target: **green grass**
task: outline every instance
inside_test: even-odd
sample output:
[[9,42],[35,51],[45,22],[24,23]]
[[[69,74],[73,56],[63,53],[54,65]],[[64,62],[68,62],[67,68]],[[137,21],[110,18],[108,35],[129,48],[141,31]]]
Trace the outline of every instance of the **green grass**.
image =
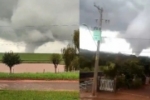
[[0,90],[0,100],[79,100],[79,92],[74,92],[58,91],[33,91],[25,90],[27,91],[15,90]]
[[79,73],[77,72],[65,72],[61,73],[12,73],[11,75],[7,73],[0,73],[0,80],[7,80],[8,79],[13,80],[17,80],[21,79],[21,80],[25,79],[34,80],[78,80],[79,78]]
[[[51,63],[51,58],[52,54],[40,53],[17,53],[19,54],[21,59],[23,62],[24,63]],[[5,53],[0,53],[0,61],[1,61],[4,54]],[[61,60],[61,64],[64,64],[63,60],[62,62]]]

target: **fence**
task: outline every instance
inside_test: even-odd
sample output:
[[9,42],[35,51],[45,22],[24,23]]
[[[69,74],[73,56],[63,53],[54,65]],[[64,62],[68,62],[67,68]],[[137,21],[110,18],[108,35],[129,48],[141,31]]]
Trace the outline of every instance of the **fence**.
[[112,92],[115,91],[115,87],[116,83],[115,85],[115,80],[103,78],[102,79],[101,77],[100,82],[99,90],[108,91]]
[[[111,79],[103,78],[99,78],[98,81],[97,88],[98,86],[98,91],[104,91],[115,92],[116,88],[116,80],[114,79],[115,80]],[[89,92],[93,89],[92,88],[93,79],[89,78],[90,79],[85,79],[84,81],[80,82],[80,90],[83,91]]]

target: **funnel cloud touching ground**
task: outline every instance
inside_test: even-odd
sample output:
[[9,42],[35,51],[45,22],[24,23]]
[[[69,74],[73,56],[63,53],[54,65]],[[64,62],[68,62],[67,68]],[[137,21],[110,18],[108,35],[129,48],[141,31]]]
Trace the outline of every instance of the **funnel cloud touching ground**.
[[120,33],[117,37],[120,38],[120,37],[123,38],[129,43],[133,53],[135,53],[138,55],[145,49],[150,48],[150,9],[149,4],[150,6],[150,1],[148,0],[139,0],[97,0],[91,1],[93,0],[86,0],[86,2],[83,0],[81,0],[80,3],[80,25],[84,23],[88,25],[89,26],[94,27],[96,24],[94,20],[98,18],[99,14],[96,8],[94,8],[93,4],[94,2],[101,7],[103,7],[104,11],[103,15],[105,19],[109,19],[111,23],[107,24],[103,23],[103,31],[107,31],[108,30],[114,32],[112,31],[116,31]]
[[72,0],[74,1],[66,0],[16,0],[0,0],[0,8],[1,6],[0,13],[0,38],[10,41],[15,42],[23,42],[26,44],[25,48],[25,52],[33,52],[38,48],[44,44],[50,42],[52,43],[56,41],[63,42],[65,45],[66,41],[71,42],[72,40],[72,35],[74,31],[74,30],[78,29],[79,21],[79,0]]

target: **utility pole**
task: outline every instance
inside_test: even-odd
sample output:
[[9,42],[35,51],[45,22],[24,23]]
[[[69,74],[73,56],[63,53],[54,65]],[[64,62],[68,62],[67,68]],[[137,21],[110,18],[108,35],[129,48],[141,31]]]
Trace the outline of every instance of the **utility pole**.
[[[92,96],[95,96],[97,91],[97,86],[98,74],[99,60],[99,56],[100,44],[100,40],[98,40],[97,43],[97,49],[96,53],[95,62],[94,75],[93,81],[92,92]],[[103,8],[101,8],[95,4],[94,3],[94,7],[96,7],[97,8],[100,15],[99,23],[99,27],[98,28],[101,34],[102,30],[102,21],[104,20],[103,17]],[[105,22],[109,22],[109,20],[105,20]]]

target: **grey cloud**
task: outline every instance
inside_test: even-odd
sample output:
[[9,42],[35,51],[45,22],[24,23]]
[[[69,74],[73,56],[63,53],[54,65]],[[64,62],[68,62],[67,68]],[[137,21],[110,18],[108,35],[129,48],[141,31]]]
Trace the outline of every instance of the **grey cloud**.
[[[71,41],[73,32],[76,29],[78,29],[79,21],[79,0],[69,1],[71,0],[64,0],[56,1],[58,0],[53,1],[49,0],[18,0],[17,5],[13,8],[12,13],[13,13],[8,21],[4,21],[5,23],[7,22],[9,27],[7,27],[7,29],[1,28],[0,31],[3,30],[5,34],[1,35],[1,33],[0,32],[0,37],[3,38],[13,41],[23,41],[27,44],[26,47],[26,51],[28,52],[32,52],[41,45],[43,44],[51,41],[52,42],[58,40],[63,42],[66,41]],[[0,25],[4,25],[4,23],[1,23],[2,21],[0,23]],[[11,31],[11,33],[12,37],[9,37],[10,33]],[[9,33],[8,30],[9,28],[9,32],[10,31]],[[4,12],[7,13],[9,12]]]
[[[130,43],[130,45],[134,53],[139,54],[140,54],[142,50],[147,48],[150,47],[149,42],[148,40],[137,39],[143,37],[148,38],[150,39],[149,31],[150,31],[148,27],[150,26],[150,16],[149,11],[150,13],[150,8],[149,6],[150,2],[149,0],[145,0],[145,2],[142,1],[144,0],[99,0],[101,1],[96,1],[96,4],[103,8],[104,10],[103,18],[105,19],[109,19],[111,23],[107,24],[103,23],[103,30],[118,31],[121,33],[118,37],[120,37],[125,38],[128,43]],[[80,11],[80,26],[82,23],[86,23],[88,26],[93,27],[96,25],[95,21],[93,21],[99,17],[99,14],[97,10],[93,5],[94,1],[90,0],[86,0],[88,2],[85,2],[85,0],[82,0],[80,6],[82,6]],[[128,39],[130,38],[138,38],[136,39]]]
[[5,18],[10,19],[13,13],[13,10],[17,4],[18,0],[0,0],[0,18]]
[[[135,5],[130,1],[132,0],[100,0],[95,3],[101,7],[103,7],[104,11],[103,16],[105,19],[108,19],[112,22],[106,25],[104,22],[103,27],[104,29],[108,29],[114,31],[124,31],[126,30],[128,25],[130,22],[131,21],[137,16],[138,12],[142,10],[143,9],[139,9],[139,6]],[[99,18],[99,14],[97,10],[93,5],[94,1],[90,0],[86,0],[88,2],[84,2],[86,1],[84,0],[81,0],[80,4],[81,8],[80,17],[80,21],[81,23],[79,24],[85,23],[90,26],[96,25],[95,21],[94,20]]]
[[129,38],[125,39],[128,41],[126,42],[129,42],[132,48],[134,53],[139,54],[141,53],[143,49],[146,49],[150,47],[149,43],[150,41],[150,33],[149,35],[150,29],[149,30],[150,22],[150,12],[149,14],[150,10],[150,7],[149,6],[145,7],[145,9],[140,13],[139,14],[130,24],[128,27],[127,32],[126,30],[126,34],[124,34],[124,37],[129,37],[134,39],[127,39]]

